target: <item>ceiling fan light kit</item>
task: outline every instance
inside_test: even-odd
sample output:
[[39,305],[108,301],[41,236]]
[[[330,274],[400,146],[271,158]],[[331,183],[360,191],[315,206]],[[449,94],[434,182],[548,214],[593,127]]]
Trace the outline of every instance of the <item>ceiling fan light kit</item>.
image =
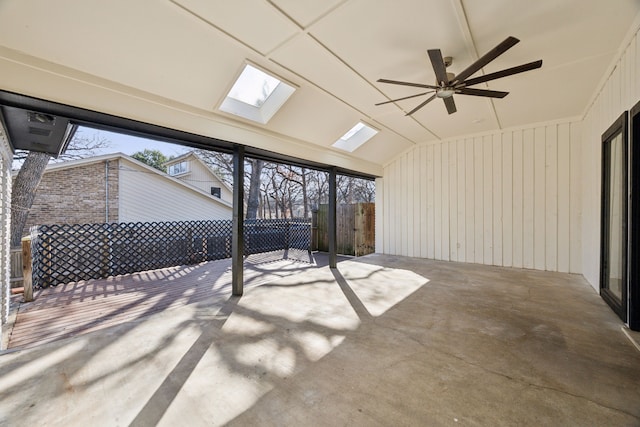
[[534,61],[529,63],[470,79],[471,76],[519,42],[517,38],[510,36],[498,45],[457,75],[447,72],[446,68],[453,62],[451,57],[443,57],[440,49],[431,49],[427,51],[429,57],[436,76],[436,84],[432,85],[385,79],[379,79],[377,82],[430,89],[429,91],[418,94],[379,103],[374,105],[382,105],[434,93],[433,95],[405,115],[410,116],[436,98],[443,99],[449,115],[457,111],[453,97],[454,94],[496,98],[504,98],[508,92],[472,88],[468,87],[478,84],[539,68],[542,66],[542,60]]

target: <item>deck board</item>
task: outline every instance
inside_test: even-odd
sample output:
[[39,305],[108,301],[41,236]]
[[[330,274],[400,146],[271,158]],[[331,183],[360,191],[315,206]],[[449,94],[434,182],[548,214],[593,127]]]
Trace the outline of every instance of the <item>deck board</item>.
[[[34,292],[35,301],[27,303],[16,303],[21,295],[14,296],[14,306],[17,312],[7,348],[26,348],[132,321],[163,311],[198,302],[216,296],[223,297],[231,293],[231,261],[227,259],[186,266],[172,267],[106,278],[79,281],[38,290]],[[244,278],[245,288],[262,284],[316,266],[290,259],[284,259],[281,253],[251,256],[245,261]]]

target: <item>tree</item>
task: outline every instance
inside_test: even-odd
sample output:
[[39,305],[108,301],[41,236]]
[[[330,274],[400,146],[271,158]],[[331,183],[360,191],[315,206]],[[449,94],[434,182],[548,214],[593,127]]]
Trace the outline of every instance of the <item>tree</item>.
[[164,164],[172,158],[166,156],[160,151],[156,149],[144,149],[143,151],[139,151],[131,155],[131,157],[148,165],[156,169],[166,173],[167,169]]
[[[264,161],[251,158],[245,158],[245,200],[247,204],[247,208],[245,214],[245,218],[250,219],[255,219],[259,210],[260,204],[260,186]],[[228,184],[233,185],[232,179],[233,169],[233,156],[228,154],[212,151],[197,149],[196,154],[208,165]]]
[[[37,189],[47,165],[51,159],[50,155],[46,153],[18,151],[13,159],[23,163],[12,185],[11,214],[11,230],[10,243],[13,248],[21,246],[22,231],[27,221],[29,212],[35,198]],[[83,135],[81,130],[77,131],[65,152],[55,160],[60,161],[78,159],[94,155],[95,151],[109,146],[109,141],[96,134],[89,137]]]

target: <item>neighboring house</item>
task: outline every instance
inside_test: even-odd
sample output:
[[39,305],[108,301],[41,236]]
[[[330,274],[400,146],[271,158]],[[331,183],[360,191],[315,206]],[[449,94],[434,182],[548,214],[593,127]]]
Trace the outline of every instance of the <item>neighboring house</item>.
[[116,222],[153,222],[191,220],[232,219],[232,208],[231,203],[185,181],[169,175],[121,153],[117,153],[48,165],[37,191],[24,232],[28,233],[29,228],[34,225],[49,224],[70,224]]
[[232,202],[232,188],[223,182],[221,178],[194,152],[192,151],[175,158],[165,163],[169,175],[179,179],[198,188],[207,193],[230,203]]

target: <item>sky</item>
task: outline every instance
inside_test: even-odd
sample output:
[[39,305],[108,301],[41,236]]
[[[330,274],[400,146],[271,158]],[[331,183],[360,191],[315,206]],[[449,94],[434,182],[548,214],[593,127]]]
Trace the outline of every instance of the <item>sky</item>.
[[180,155],[190,150],[191,148],[175,144],[166,143],[148,139],[131,136],[123,134],[88,128],[81,128],[80,131],[83,135],[90,138],[94,136],[107,140],[110,143],[108,148],[96,151],[96,155],[107,154],[119,152],[130,155],[145,149],[156,149],[160,151],[168,157]]
[[[191,148],[185,146],[157,141],[150,139],[136,137],[114,132],[110,132],[91,128],[81,127],[77,131],[76,136],[80,135],[89,138],[97,137],[108,141],[108,147],[98,150],[93,151],[95,156],[120,152],[130,156],[135,153],[146,149],[156,149],[163,153],[166,157],[178,156],[191,150]],[[23,160],[14,160],[12,164],[12,169],[16,170],[20,169]],[[53,158],[51,161],[56,162]]]

